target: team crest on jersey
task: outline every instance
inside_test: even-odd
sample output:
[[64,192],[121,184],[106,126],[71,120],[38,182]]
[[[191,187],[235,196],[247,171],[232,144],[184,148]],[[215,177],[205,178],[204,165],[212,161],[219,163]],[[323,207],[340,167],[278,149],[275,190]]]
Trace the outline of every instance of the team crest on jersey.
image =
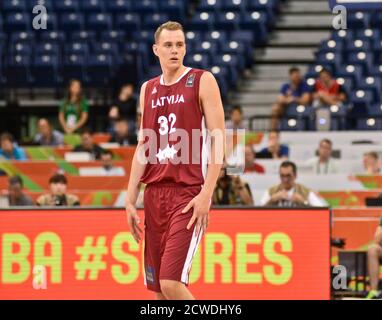
[[152,95],[157,93],[157,89],[155,86],[152,92]]
[[192,87],[194,86],[195,74],[190,74],[187,79],[186,83],[186,87]]

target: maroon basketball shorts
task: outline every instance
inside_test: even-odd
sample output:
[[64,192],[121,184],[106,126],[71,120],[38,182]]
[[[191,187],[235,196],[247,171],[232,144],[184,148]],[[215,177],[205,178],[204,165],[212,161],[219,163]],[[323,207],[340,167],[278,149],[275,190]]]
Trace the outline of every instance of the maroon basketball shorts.
[[202,186],[182,186],[172,183],[157,183],[147,185],[144,194],[145,228],[145,245],[144,249],[145,279],[145,284],[150,291],[161,292],[159,280],[173,280],[181,282],[188,285],[191,266],[193,258],[202,237],[202,232],[196,235],[196,223],[187,231],[187,226],[193,214],[192,208],[186,213],[181,212],[193,198],[198,195],[201,190]]

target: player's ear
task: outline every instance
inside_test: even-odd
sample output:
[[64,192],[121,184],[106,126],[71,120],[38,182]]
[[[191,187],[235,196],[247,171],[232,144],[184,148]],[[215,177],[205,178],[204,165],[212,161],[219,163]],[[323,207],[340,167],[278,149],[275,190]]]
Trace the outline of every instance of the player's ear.
[[158,50],[157,44],[153,44],[152,49],[153,47],[153,53],[156,55],[154,56],[158,56],[157,50]]

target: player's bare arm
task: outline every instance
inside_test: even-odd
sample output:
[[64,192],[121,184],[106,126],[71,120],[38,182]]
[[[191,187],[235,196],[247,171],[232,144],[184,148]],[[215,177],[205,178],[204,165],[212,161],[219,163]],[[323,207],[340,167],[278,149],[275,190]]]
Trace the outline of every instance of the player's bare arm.
[[[141,135],[139,135],[138,140],[138,144],[132,161],[132,165],[131,169],[125,204],[130,232],[131,232],[134,238],[137,243],[141,240],[141,236],[142,230],[139,225],[140,221],[136,208],[136,202],[139,194],[140,184],[140,179],[143,174],[146,165],[141,161],[138,160],[143,158],[140,157],[140,153],[144,152],[143,147],[142,148],[143,143]],[[140,95],[140,107],[141,113],[143,116],[144,108],[144,101],[146,85],[148,83],[144,83],[141,88]],[[142,130],[142,124],[141,127]]]
[[225,132],[224,111],[221,99],[219,87],[213,75],[209,72],[205,72],[202,76],[200,82],[199,96],[206,122],[206,126],[209,132],[221,132],[221,135],[212,135],[211,138],[211,152],[205,182],[201,191],[185,208],[182,212],[186,212],[192,208],[193,208],[193,215],[187,227],[189,230],[196,220],[196,229],[198,234],[201,229],[205,230],[208,225],[208,214],[210,207],[210,202],[222,165],[224,156]]

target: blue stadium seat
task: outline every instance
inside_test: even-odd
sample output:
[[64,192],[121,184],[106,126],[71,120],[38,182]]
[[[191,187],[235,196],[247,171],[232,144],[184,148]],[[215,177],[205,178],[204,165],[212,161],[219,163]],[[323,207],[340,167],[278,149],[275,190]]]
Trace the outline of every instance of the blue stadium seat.
[[34,80],[34,85],[37,87],[50,87],[54,84],[58,85],[61,81],[58,75],[59,61],[57,56],[45,55],[41,55],[43,56],[37,55],[34,60],[32,67],[32,76]]
[[380,29],[382,28],[382,13],[380,12],[375,12],[375,14],[371,20],[370,21],[371,26],[375,28]]
[[356,36],[356,38],[361,40],[374,42],[379,40],[381,39],[381,35],[380,30],[376,29],[364,29],[360,30],[356,30],[355,38]]
[[88,41],[88,42],[97,40],[96,39],[96,33],[93,31],[75,31],[77,32],[73,32],[71,36],[71,40],[76,41]]
[[154,43],[154,31],[152,30],[141,30],[139,31],[134,33],[133,36],[134,41],[141,42],[146,44],[150,46]]
[[232,83],[236,83],[236,82],[238,78],[238,68],[239,62],[238,64],[238,59],[236,56],[227,54],[223,55],[219,54],[221,55],[217,55],[214,61],[214,65],[221,67],[225,67],[229,70],[230,76],[232,80]]
[[65,33],[61,31],[51,31],[47,32],[42,32],[40,36],[41,40],[44,41],[48,41],[50,42],[55,41],[62,44],[63,43],[65,42],[66,38]]
[[44,55],[49,56],[54,56],[59,57],[61,51],[60,44],[59,44],[55,42],[43,42],[45,43],[40,42],[35,45],[35,56],[40,56]]
[[105,31],[101,32],[100,36],[100,40],[103,41],[114,41],[123,42],[127,41],[127,36],[125,31],[117,30],[114,30],[110,31]]
[[359,11],[357,12],[348,12],[347,21],[348,28],[354,30],[360,30],[364,29],[368,27],[370,22],[370,16],[368,13]]
[[11,43],[10,52],[11,54],[16,55],[25,56],[30,55],[33,50],[32,42],[16,42],[18,41]]
[[186,15],[186,5],[183,0],[163,0],[159,1],[160,8],[160,12],[165,13],[168,15],[171,20],[180,21],[185,21]]
[[29,54],[27,55],[12,55],[8,57],[7,68],[6,73],[7,83],[9,87],[20,88],[26,88],[31,86],[33,82],[30,71],[31,62],[31,58]]
[[302,119],[292,118],[288,118],[290,119],[284,119],[281,121],[280,130],[285,131],[302,131],[306,129],[306,121]]
[[332,32],[331,39],[331,40],[340,41],[344,41],[346,38],[349,42],[350,41],[354,38],[354,33],[356,33],[352,30],[348,29],[349,30],[340,30]]
[[0,4],[1,13],[2,12],[6,13],[4,14],[20,12],[25,12],[27,9],[27,5],[25,0],[2,0]]
[[81,10],[88,13],[104,13],[105,11],[105,2],[102,0],[82,0],[80,1],[81,5]]
[[6,16],[6,19],[4,23],[4,30],[8,32],[23,31],[30,30],[31,24],[32,26],[31,21],[30,14],[25,13],[21,12],[17,12],[15,13],[11,13]]
[[344,48],[344,42],[340,40],[328,39],[330,40],[325,40],[321,42],[319,49],[320,54],[321,53],[334,52],[341,54]]
[[239,28],[239,24],[241,20],[240,13],[229,11],[227,12],[223,12],[216,15],[216,20],[215,27],[221,30],[231,31],[234,30],[238,30]]
[[211,60],[218,52],[218,45],[216,42],[208,41],[202,41],[204,42],[197,43],[193,48],[192,52],[201,54],[205,54],[209,56]]
[[221,11],[222,9],[222,1],[216,0],[217,1],[205,0],[201,0],[198,7],[197,6],[198,11],[200,11],[212,13],[216,12],[217,13]]
[[132,2],[129,0],[108,0],[106,1],[107,7],[107,11],[113,14],[117,14],[118,13],[120,14],[132,12],[133,8]]
[[229,90],[229,82],[228,77],[229,79],[229,73],[228,69],[224,67],[218,66],[213,65],[210,69],[210,70],[216,79],[219,85],[220,91],[222,96],[225,97],[227,94]]
[[357,130],[382,130],[382,119],[370,117],[368,118],[357,119]]
[[[213,30],[215,31],[209,31],[205,33],[204,32],[203,40],[205,41],[216,42],[220,44],[218,45],[222,45],[228,41],[228,33],[225,31],[217,30]],[[200,42],[202,41],[200,38],[200,40],[196,42]]]
[[122,14],[117,14],[116,19],[116,28],[120,30],[124,30],[128,32],[134,32],[141,29],[141,20],[138,14],[130,13],[120,13]]
[[238,31],[233,31],[230,33],[230,37],[229,37],[231,41],[237,41],[246,43],[247,45],[252,47],[253,46],[255,42],[255,38],[252,32],[250,31],[240,30]]
[[105,42],[97,42],[93,43],[92,48],[92,53],[96,54],[97,55],[110,55],[114,58],[118,57],[119,53],[119,49],[118,44],[117,42],[109,42],[103,41]]
[[245,11],[247,7],[247,0],[223,0],[222,3],[222,10],[226,11],[245,12]]
[[369,70],[373,69],[374,64],[374,60],[373,56],[370,53],[364,52],[353,53],[355,52],[349,54],[347,60],[348,64],[361,66],[363,70],[363,73],[366,74],[370,71]]
[[313,109],[311,106],[306,106],[294,104],[289,104],[291,105],[288,105],[285,112],[285,116],[290,118],[294,118],[298,119],[312,115]]
[[73,55],[67,55],[64,59],[62,75],[63,75],[63,81],[66,83],[73,79],[77,79],[84,83],[87,83],[87,80],[85,76],[85,66],[87,59],[85,55],[75,54],[71,54]]
[[197,68],[206,69],[208,68],[210,64],[210,60],[211,60],[208,54],[195,54],[191,55],[188,55],[185,60],[185,64],[188,66]]
[[356,83],[361,79],[363,75],[363,71],[361,66],[353,65],[349,65],[351,64],[347,65],[340,66],[336,72],[336,76],[345,78],[347,77],[352,78],[355,83]]
[[374,93],[370,90],[356,90],[350,94],[349,99],[353,106],[352,113],[354,115],[366,114],[367,109],[367,105],[369,105],[375,102],[373,94]]
[[99,13],[96,13],[88,15],[87,20],[87,29],[92,30],[96,32],[101,32],[103,31],[112,30],[112,16],[109,14]]
[[30,42],[35,41],[35,33],[28,31],[29,32],[23,31],[19,31],[21,32],[16,32],[8,33],[8,34],[10,37],[11,42]]
[[355,39],[348,42],[347,43],[345,49],[345,53],[356,52],[358,52],[363,51],[361,52],[369,51],[371,48],[371,46],[368,40]]
[[157,27],[165,22],[166,22],[169,20],[169,16],[168,15],[164,13],[161,14],[157,13],[153,13],[155,14],[149,14],[144,16],[143,23],[143,28],[145,29],[149,29],[156,30]]
[[159,11],[158,2],[153,0],[145,0],[141,1],[133,1],[134,7],[134,11],[140,14],[144,15],[157,12]]
[[203,31],[212,31],[215,21],[215,15],[210,12],[204,11],[196,14],[192,17],[191,21],[188,25],[189,29]]
[[76,13],[70,12],[72,13],[63,13],[60,17],[60,28],[66,32],[71,32],[84,30],[84,18],[82,14]]
[[103,87],[108,85],[111,75],[113,62],[113,58],[109,55],[105,55],[101,54],[102,55],[91,55],[88,59],[86,66],[86,71],[88,78],[88,84],[92,87]]
[[367,106],[367,112],[369,116],[374,117],[381,117],[382,119],[382,103],[378,103],[376,104],[372,104]]
[[342,87],[348,96],[351,92],[352,92],[354,87],[354,83],[353,78],[347,77],[341,78],[343,77],[338,77],[336,80]]
[[[194,45],[203,41],[205,37],[205,33],[204,33],[201,31],[196,31],[192,30],[194,31],[187,31],[186,34],[186,41],[187,45]],[[205,40],[209,40],[207,37]]]
[[67,13],[71,13],[78,12],[79,10],[79,5],[80,1],[72,0],[65,0],[63,1],[53,1],[54,7],[55,12],[60,13],[66,12]]
[[372,77],[368,77],[366,78],[360,79],[360,80],[357,84],[357,89],[360,90],[371,91],[373,94],[373,101],[382,101],[381,97],[382,87],[382,83],[381,79]]
[[266,25],[267,21],[266,15],[263,13],[259,11],[255,11],[251,13],[247,13],[243,14],[242,21],[241,19],[240,27],[245,30],[249,30],[253,32],[256,42],[260,44],[266,42],[267,38],[267,34],[268,34]]
[[70,42],[65,45],[65,52],[69,57],[69,55],[82,56],[87,57],[89,53],[89,46],[88,42],[84,41],[77,41],[73,42]]

